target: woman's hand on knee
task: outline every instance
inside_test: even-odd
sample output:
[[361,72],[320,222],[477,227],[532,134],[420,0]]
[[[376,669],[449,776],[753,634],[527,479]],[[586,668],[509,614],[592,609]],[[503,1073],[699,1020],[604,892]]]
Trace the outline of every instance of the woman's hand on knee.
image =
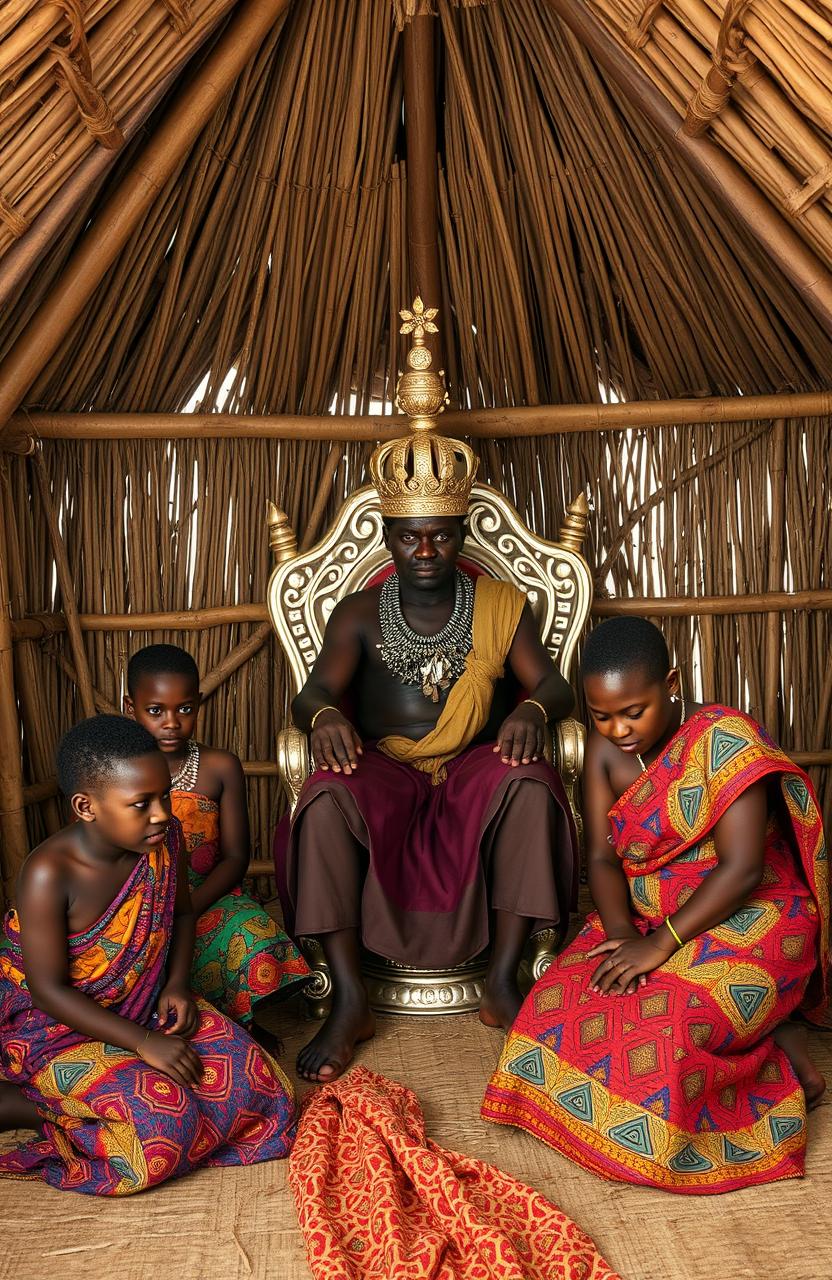
[[652,935],[633,938],[608,938],[587,953],[588,959],[605,956],[593,973],[589,983],[590,990],[603,994],[630,994],[646,983],[646,975],[658,968],[669,958],[669,951]]

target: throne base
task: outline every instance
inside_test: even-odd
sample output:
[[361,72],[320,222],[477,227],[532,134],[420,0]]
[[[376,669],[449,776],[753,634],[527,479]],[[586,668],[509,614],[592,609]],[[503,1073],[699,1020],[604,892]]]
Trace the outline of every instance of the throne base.
[[[371,1008],[377,1013],[428,1016],[472,1013],[479,1010],[484,990],[484,979],[489,957],[487,951],[461,966],[444,969],[422,969],[403,965],[366,952],[361,967]],[[328,1015],[331,1003],[332,981],[320,942],[315,937],[304,937],[299,940],[313,976],[304,992],[311,1018],[322,1019]],[[530,938],[518,975],[521,989],[525,993],[549,967],[559,942],[555,929],[546,929]]]

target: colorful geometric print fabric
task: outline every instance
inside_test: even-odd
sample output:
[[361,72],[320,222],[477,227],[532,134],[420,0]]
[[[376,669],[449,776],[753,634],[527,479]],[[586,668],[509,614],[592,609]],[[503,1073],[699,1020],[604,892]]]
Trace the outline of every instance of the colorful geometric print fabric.
[[319,1089],[307,1099],[290,1163],[289,1178],[314,1280],[378,1280],[388,1276],[401,1280],[620,1280],[598,1253],[592,1241],[574,1223],[539,1194],[483,1162],[443,1149],[425,1136],[424,1118],[416,1096],[405,1087],[358,1067],[337,1082]]
[[[309,968],[298,949],[262,908],[238,886],[217,900],[198,918],[191,979],[194,990],[242,1025],[250,1024],[255,1004],[266,997],[291,995],[303,987],[309,978]],[[192,888],[200,885],[217,863],[219,856],[219,811],[216,803],[194,792],[172,791],[172,808],[183,827],[189,862],[189,877]]]
[[[32,1007],[23,973],[16,917],[7,922],[7,945],[0,953],[0,1078],[18,1086],[43,1117],[43,1137],[0,1157],[0,1175],[40,1179],[56,1188],[100,1195],[130,1195],[201,1165],[241,1165],[286,1156],[293,1140],[296,1120],[292,1088],[272,1059],[237,1025],[200,1000],[200,1028],[191,1041],[203,1062],[204,1072],[198,1087],[184,1089],[128,1051],[86,1039]],[[174,861],[165,847],[142,857],[112,906],[92,928],[70,939],[72,983],[93,999],[141,1025],[155,1026],[154,1010],[170,937],[176,878]]]
[[682,905],[717,862],[712,833],[716,821],[746,788],[768,777],[771,806],[762,882],[746,902],[723,923],[686,943],[631,996],[609,997],[591,993],[587,984],[598,962],[586,954],[605,937],[596,914],[531,991],[512,1029],[484,1099],[483,1117],[524,1128],[600,1176],[688,1193],[720,1193],[753,1184],[803,1175],[805,1144],[805,1099],[785,1053],[774,1044],[772,1030],[797,1009],[817,1020],[823,1012],[829,929],[829,870],[821,823],[810,781],[746,715],[720,707],[706,707],[688,720],[663,753],[612,808],[609,815],[616,848],[629,881],[634,922],[645,933]]
[[[162,984],[173,921],[177,859],[183,843],[180,826],[174,819],[170,824],[165,847],[141,856],[116,897],[100,918],[84,932],[68,937],[70,981],[92,999],[139,1025],[148,1025]],[[24,974],[17,912],[11,909],[4,922],[5,947],[0,952],[0,1077],[17,1082],[26,1082],[62,1050],[87,1041],[85,1036],[55,1021],[32,1005]]]

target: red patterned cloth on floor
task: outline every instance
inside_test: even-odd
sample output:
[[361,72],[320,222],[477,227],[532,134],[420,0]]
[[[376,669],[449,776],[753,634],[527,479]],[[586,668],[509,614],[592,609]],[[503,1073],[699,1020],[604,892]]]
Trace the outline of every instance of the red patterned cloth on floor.
[[290,1182],[314,1280],[534,1280],[620,1280],[599,1255],[591,1239],[564,1214],[536,1192],[484,1162],[444,1149],[426,1137],[422,1110],[413,1091],[362,1068],[356,1068],[341,1079],[314,1092],[306,1102],[290,1164]]

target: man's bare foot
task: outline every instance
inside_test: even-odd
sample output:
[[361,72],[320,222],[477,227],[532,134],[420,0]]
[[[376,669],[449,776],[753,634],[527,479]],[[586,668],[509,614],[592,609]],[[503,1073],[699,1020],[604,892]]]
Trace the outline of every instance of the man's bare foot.
[[515,979],[496,977],[486,974],[484,992],[479,1011],[479,1019],[485,1026],[508,1030],[514,1022],[522,1004],[523,999]]
[[356,1045],[371,1038],[375,1032],[375,1019],[369,1007],[365,990],[361,987],[354,991],[335,991],[332,1010],[318,1033],[299,1053],[296,1066],[298,1073],[302,1078],[318,1083],[328,1083],[341,1076],[352,1060]]
[[826,1080],[812,1061],[809,1050],[807,1028],[796,1022],[787,1021],[780,1024],[774,1031],[774,1040],[786,1053],[802,1087],[805,1095],[807,1110],[811,1110],[818,1105],[826,1089]]
[[33,1103],[26,1099],[19,1089],[9,1083],[0,1083],[0,1131],[20,1129],[32,1129],[40,1132],[43,1121]]

